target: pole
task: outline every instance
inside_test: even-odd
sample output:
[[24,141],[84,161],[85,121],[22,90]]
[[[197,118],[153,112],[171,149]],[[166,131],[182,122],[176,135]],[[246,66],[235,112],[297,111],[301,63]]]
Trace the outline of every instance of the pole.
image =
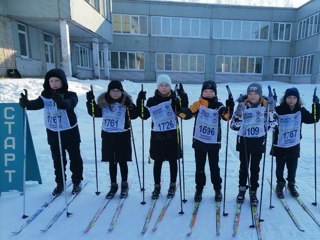
[[[316,135],[317,137],[316,130],[316,125],[317,119],[316,114],[316,104],[314,101],[313,105],[314,119],[314,171],[315,187],[315,202],[311,203],[315,206],[317,206],[317,169],[316,152]],[[314,97],[316,96],[317,86],[314,90]]]
[[[96,182],[96,195],[99,195],[100,193],[98,189],[98,177],[97,160],[97,155],[96,140],[96,136],[95,119],[95,105],[94,100],[93,98],[91,102],[92,112],[93,128],[94,145],[94,150],[95,162],[95,166]],[[93,87],[94,86],[90,85],[90,89],[92,92],[93,94]]]
[[[27,107],[26,107],[23,109],[24,125],[23,129],[24,133],[24,147],[23,170],[23,213],[22,218],[24,219],[28,217],[26,214],[26,183],[25,185],[26,177],[26,158],[27,140],[27,115],[26,111]],[[24,89],[25,95],[27,99],[28,97],[28,93],[26,89]]]
[[[141,204],[144,205],[146,204],[145,199],[145,168],[144,151],[144,100],[142,97],[141,107],[141,111],[142,129],[142,187],[141,189],[143,193],[143,198]],[[143,91],[143,84],[141,84],[141,91]],[[150,156],[149,159],[150,161]],[[139,179],[140,181],[140,176]],[[141,185],[140,186],[141,188]]]

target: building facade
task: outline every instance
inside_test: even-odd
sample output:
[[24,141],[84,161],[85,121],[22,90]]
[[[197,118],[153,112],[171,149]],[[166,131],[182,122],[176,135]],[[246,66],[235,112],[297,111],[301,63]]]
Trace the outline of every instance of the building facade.
[[283,8],[219,5],[178,2],[171,2],[140,0],[113,0],[113,43],[110,47],[110,79],[127,79],[139,81],[155,81],[158,74],[167,73],[175,82],[202,82],[206,80],[214,80],[218,82],[241,81],[254,81],[275,80],[294,83],[320,83],[320,1],[314,0],[298,8]]
[[44,76],[47,71],[56,67],[61,68],[66,72],[67,76],[74,76],[80,78],[109,78],[109,65],[108,60],[109,46],[112,42],[111,4],[111,0],[59,0],[55,1],[47,0],[14,0],[0,0],[0,76],[9,76],[17,72],[23,77]]

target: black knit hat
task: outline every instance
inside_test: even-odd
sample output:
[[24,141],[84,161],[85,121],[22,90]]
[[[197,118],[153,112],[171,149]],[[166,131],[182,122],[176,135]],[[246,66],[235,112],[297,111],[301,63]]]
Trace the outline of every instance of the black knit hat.
[[202,92],[207,89],[210,89],[214,91],[217,96],[217,88],[216,83],[210,80],[208,81],[206,81],[203,83],[201,92]]
[[118,89],[123,92],[124,90],[122,85],[120,81],[116,80],[113,80],[109,83],[107,92],[108,92],[109,94],[110,90],[114,89]]
[[44,89],[47,90],[51,90],[51,88],[49,84],[49,80],[51,77],[55,77],[59,78],[62,82],[62,89],[64,90],[68,90],[68,85],[66,76],[64,71],[61,69],[55,68],[57,69],[52,69],[47,72],[45,76],[45,81],[43,85]]
[[299,92],[297,88],[293,87],[294,88],[290,88],[285,91],[284,100],[289,96],[295,96],[299,102],[300,96]]

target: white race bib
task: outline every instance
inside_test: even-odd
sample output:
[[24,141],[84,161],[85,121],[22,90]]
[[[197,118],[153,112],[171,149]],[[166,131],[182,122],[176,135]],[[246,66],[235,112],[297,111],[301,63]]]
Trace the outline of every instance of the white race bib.
[[155,106],[151,107],[148,108],[149,111],[153,121],[154,125],[152,130],[156,132],[160,132],[172,130],[176,129],[176,117],[174,112],[171,106],[171,101],[166,101]]
[[55,105],[54,101],[52,99],[48,99],[42,96],[41,97],[44,103],[44,120],[46,128],[47,128],[53,131],[62,131],[67,130],[73,128],[70,124],[69,119],[67,115],[67,111],[65,110],[56,108]]
[[278,140],[277,145],[278,147],[287,148],[294,146],[300,143],[300,139],[301,121],[301,113],[300,111],[294,114],[278,115],[278,119],[279,123],[278,128],[279,129]]
[[106,132],[123,132],[125,131],[124,127],[125,123],[125,119],[126,107],[119,103],[115,103],[111,105],[106,107],[102,108],[103,113],[102,130]]
[[219,118],[218,111],[215,109],[210,109],[205,107],[201,105],[199,109],[199,110],[196,121],[195,128],[194,138],[202,142],[207,143],[217,143],[218,129]]
[[241,127],[238,133],[239,136],[250,138],[257,138],[261,137],[265,135],[265,107],[259,107],[257,108],[253,108],[245,109],[243,113],[243,118]]

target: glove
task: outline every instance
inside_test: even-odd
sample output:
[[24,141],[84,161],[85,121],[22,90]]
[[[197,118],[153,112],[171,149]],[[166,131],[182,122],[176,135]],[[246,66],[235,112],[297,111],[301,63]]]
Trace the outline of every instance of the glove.
[[19,103],[22,108],[24,108],[28,107],[29,103],[29,101],[26,95],[22,93],[21,94],[21,98],[19,98]]
[[87,92],[86,93],[86,97],[88,102],[93,102],[91,101],[95,99],[94,93],[93,95],[93,91],[89,91]]
[[138,99],[142,100],[146,100],[146,91],[143,91],[141,90],[138,95]]
[[246,106],[247,105],[243,102],[242,102],[238,104],[235,114],[239,116],[242,116],[243,114],[244,109],[245,111]]
[[183,87],[182,83],[179,83],[179,85],[177,89],[178,96],[182,97],[182,96],[186,95],[186,94]]
[[58,106],[63,104],[63,96],[58,93],[54,91],[53,93],[52,91],[51,97],[53,100],[54,101],[55,101]]
[[319,97],[315,95],[313,97],[313,103],[318,104],[319,104]]
[[133,103],[131,99],[129,99],[131,98],[127,96],[126,98],[125,96],[124,104],[126,107],[131,108]]
[[229,98],[231,99],[227,99],[225,103],[226,107],[230,109],[230,113],[233,113],[234,108],[235,104],[233,98]]

